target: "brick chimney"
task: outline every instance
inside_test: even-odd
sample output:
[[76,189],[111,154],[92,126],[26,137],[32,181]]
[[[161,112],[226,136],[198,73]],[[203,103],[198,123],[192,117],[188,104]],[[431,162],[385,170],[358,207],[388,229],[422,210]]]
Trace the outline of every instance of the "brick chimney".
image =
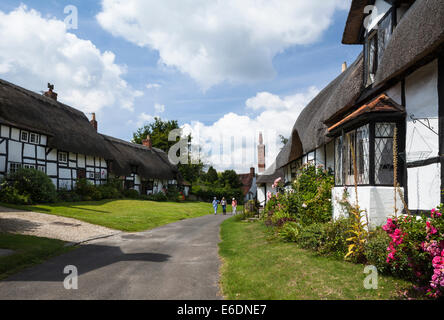
[[96,120],[96,114],[94,113],[92,113],[92,118],[90,122],[93,127],[94,127],[97,132],[98,129],[98,124]]
[[151,135],[147,135],[147,138],[142,141],[143,146],[148,147],[150,149],[152,149],[152,142],[150,136]]
[[57,101],[57,98],[58,94],[52,90],[54,90],[54,85],[49,83],[48,84],[48,91],[44,92],[43,95],[52,99],[56,101]]
[[250,169],[250,175],[252,179],[255,175],[255,169],[256,168],[252,167]]
[[259,135],[258,155],[258,172],[261,173],[265,171],[265,145],[263,144],[263,140],[262,131]]

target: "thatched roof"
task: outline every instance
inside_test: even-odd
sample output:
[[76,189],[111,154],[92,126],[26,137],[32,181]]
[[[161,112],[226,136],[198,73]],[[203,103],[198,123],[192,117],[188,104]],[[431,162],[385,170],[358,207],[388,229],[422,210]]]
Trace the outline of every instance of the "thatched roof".
[[430,54],[437,51],[443,46],[444,38],[444,4],[442,0],[417,0],[410,8],[395,29],[385,51],[377,71],[375,85],[379,85],[401,74]]
[[275,180],[280,177],[280,178],[284,178],[285,174],[282,168],[277,168],[276,163],[273,163],[270,167],[265,170],[262,174],[258,175],[256,182],[257,185],[269,183],[274,183]]
[[363,21],[365,16],[364,11],[364,7],[375,2],[374,0],[352,0],[351,6],[347,20],[345,29],[343,35],[342,44],[357,44],[361,43],[361,35],[363,28]]
[[162,150],[155,148],[150,149],[142,145],[132,143],[105,135],[101,135],[104,137],[106,147],[112,155],[112,172],[119,176],[127,176],[131,175],[133,166],[137,166],[137,174],[146,179],[150,179],[154,178],[159,179],[177,179],[177,168],[169,163],[167,154]]
[[[362,35],[365,30],[364,27],[364,20],[367,14],[364,11],[365,7],[369,5],[374,5],[376,1],[374,0],[352,0],[350,9],[343,35],[342,44],[363,44],[363,39]],[[404,3],[411,4],[416,0],[395,0],[399,4]],[[386,2],[394,2],[390,0],[386,0]],[[418,0],[415,2],[419,2],[422,0]]]
[[299,116],[293,128],[291,137],[277,157],[276,162],[276,167],[280,168],[322,145],[329,142],[331,138],[326,136],[327,131],[327,127],[323,122],[344,108],[353,105],[360,96],[363,83],[363,55],[361,54],[353,64],[326,87],[306,106]]
[[60,150],[73,152],[110,159],[110,154],[104,146],[104,140],[91,125],[87,117],[80,111],[37,93],[25,89],[8,82],[0,79],[0,123],[48,135],[48,146],[52,148],[56,148]]

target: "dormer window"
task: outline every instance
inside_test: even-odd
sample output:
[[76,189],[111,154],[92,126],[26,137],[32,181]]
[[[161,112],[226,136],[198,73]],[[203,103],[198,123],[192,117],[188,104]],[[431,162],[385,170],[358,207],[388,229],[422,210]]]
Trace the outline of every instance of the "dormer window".
[[392,8],[386,13],[372,29],[366,31],[364,46],[365,62],[365,86],[368,87],[374,83],[378,66],[380,63],[386,47],[389,42],[393,32],[394,25],[394,21],[396,21],[396,10]]
[[374,83],[376,74],[378,61],[378,33],[375,31],[373,31],[366,41],[365,47],[366,75],[366,87]]

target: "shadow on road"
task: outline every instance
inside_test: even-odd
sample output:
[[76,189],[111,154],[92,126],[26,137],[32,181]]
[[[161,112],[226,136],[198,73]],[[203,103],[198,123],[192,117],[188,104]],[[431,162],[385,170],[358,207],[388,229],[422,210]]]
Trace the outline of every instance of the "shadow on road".
[[28,231],[32,231],[38,228],[41,224],[36,222],[32,222],[24,219],[12,218],[2,218],[0,215],[0,232],[11,233],[19,233]]
[[[167,262],[171,256],[166,254],[149,252],[143,253],[124,253],[119,247],[113,246],[93,245],[86,245],[60,256],[54,258],[42,264],[15,275],[3,280],[4,282],[13,281],[63,281],[67,275],[63,273],[65,266],[72,265],[76,267],[79,276],[105,267],[117,263],[131,261],[135,261],[157,263]],[[114,277],[111,273],[109,276]]]

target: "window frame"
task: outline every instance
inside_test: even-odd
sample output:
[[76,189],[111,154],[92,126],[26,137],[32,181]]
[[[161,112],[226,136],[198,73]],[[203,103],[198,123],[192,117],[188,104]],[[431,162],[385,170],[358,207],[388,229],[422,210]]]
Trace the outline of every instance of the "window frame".
[[[334,138],[335,144],[335,152],[334,156],[335,170],[335,187],[353,187],[355,184],[346,184],[346,177],[344,171],[346,164],[344,160],[344,153],[342,152],[340,156],[341,158],[341,168],[337,167],[338,163],[337,162],[338,153],[337,144],[339,139],[342,139],[341,151],[344,149],[346,138],[345,134],[353,131],[357,132],[361,128],[368,125],[368,149],[368,183],[358,183],[357,186],[368,186],[389,187],[393,187],[393,183],[389,184],[381,183],[376,183],[375,150],[375,139],[377,139],[375,132],[375,127],[377,123],[393,123],[398,129],[398,182],[401,188],[405,186],[405,179],[403,173],[405,165],[401,157],[404,149],[405,131],[405,123],[398,118],[393,117],[389,117],[385,119],[378,118],[359,123],[343,130],[340,135]],[[356,133],[355,136],[355,157],[357,152],[356,143]],[[341,183],[338,183],[338,175],[340,175]]]
[[[66,152],[58,152],[58,162],[60,163],[67,164],[68,162],[68,153]],[[64,154],[65,160],[62,160],[61,157],[63,157]]]
[[391,20],[391,31],[388,43],[392,36],[397,24],[397,6],[392,6],[382,18],[378,22],[375,27],[370,30],[365,30],[363,38],[364,48],[364,70],[363,75],[364,79],[364,88],[371,87],[374,83],[374,79],[371,81],[369,81],[370,74],[369,65],[369,48],[370,40],[375,39],[375,53],[373,69],[375,77],[379,66],[380,58],[382,59],[383,51],[381,55],[380,48],[380,43],[379,39],[380,35],[380,28],[381,26],[389,16]]
[[[32,144],[39,144],[40,139],[40,135],[36,133],[30,132],[28,138],[28,142]],[[35,141],[31,141],[33,136],[34,138],[35,136]]]
[[[20,141],[23,142],[28,142],[29,140],[30,133],[27,131],[21,130],[20,133]],[[23,138],[23,135],[26,134],[26,139]]]

